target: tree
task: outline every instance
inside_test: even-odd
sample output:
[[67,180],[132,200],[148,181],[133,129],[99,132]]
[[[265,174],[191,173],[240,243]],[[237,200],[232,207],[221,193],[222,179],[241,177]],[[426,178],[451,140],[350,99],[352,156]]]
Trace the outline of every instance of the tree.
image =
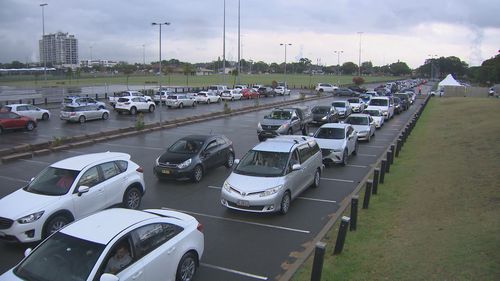
[[491,85],[493,84],[500,83],[500,55],[497,55],[496,57],[486,60],[482,63],[478,71],[477,75],[478,79],[477,80],[481,83]]
[[137,68],[133,65],[132,65],[125,63],[120,63],[116,65],[116,68],[120,71],[126,75],[126,78],[127,88],[128,90],[129,81],[129,77],[136,69]]
[[361,72],[364,74],[372,74],[373,72],[373,65],[371,61],[366,61],[368,62],[363,62],[361,65]]
[[405,62],[401,62],[397,61],[399,62],[393,63],[389,66],[391,74],[395,75],[396,76],[400,76],[404,75],[411,74],[411,70]]
[[346,62],[342,65],[341,70],[341,71],[343,74],[347,74],[351,75],[357,72],[358,68],[358,66],[352,62]]

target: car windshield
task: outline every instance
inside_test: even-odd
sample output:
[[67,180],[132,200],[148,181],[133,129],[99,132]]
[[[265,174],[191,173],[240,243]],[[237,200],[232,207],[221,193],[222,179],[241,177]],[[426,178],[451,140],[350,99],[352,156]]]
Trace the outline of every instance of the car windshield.
[[277,110],[279,111],[272,111],[267,117],[267,119],[286,120],[287,120],[291,119],[292,113],[289,111]]
[[366,110],[362,112],[365,114],[369,114],[371,116],[380,116],[380,111],[376,110]]
[[320,128],[317,132],[314,137],[316,138],[323,139],[344,139],[345,134],[344,131],[346,131],[342,128]]
[[345,107],[345,103],[343,102],[334,102],[333,101],[332,106],[337,107]]
[[64,98],[63,101],[65,103],[73,103],[73,99],[71,98]]
[[104,245],[77,238],[60,232],[57,232],[52,236],[36,248],[24,261],[15,268],[14,274],[23,280],[34,281],[43,281],[47,280],[54,281],[65,281],[69,280],[76,281],[82,281],[87,280],[89,275],[105,247]]
[[312,113],[315,114],[327,114],[329,112],[330,108],[331,107],[319,106],[318,107],[314,107],[312,110]]
[[348,99],[347,101],[351,103],[359,103],[359,100],[357,99]]
[[176,142],[168,148],[169,152],[185,154],[190,154],[199,152],[203,145],[203,141],[199,140],[185,139],[181,139]]
[[234,172],[238,174],[253,176],[271,177],[275,177],[283,175],[288,159],[289,153],[283,152],[274,152],[251,150],[243,157],[235,169]]
[[358,117],[350,116],[345,120],[345,124],[346,123],[353,125],[369,125],[368,118],[364,117]]
[[66,194],[68,192],[79,172],[80,171],[58,168],[52,167],[48,167],[39,174],[26,186],[25,190],[29,192],[38,194],[58,196]]
[[370,101],[369,105],[376,106],[387,106],[388,104],[388,100],[384,99],[374,99],[370,100]]

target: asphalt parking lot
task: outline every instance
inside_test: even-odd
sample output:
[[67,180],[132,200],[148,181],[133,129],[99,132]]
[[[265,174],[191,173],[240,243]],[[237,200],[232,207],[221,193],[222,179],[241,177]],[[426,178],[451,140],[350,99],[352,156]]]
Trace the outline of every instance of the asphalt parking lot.
[[[204,122],[95,144],[91,146],[71,149],[23,160],[19,160],[1,165],[0,174],[1,185],[0,197],[3,197],[24,185],[27,181],[48,165],[61,159],[87,153],[110,151],[124,152],[131,154],[132,160],[143,167],[147,190],[142,202],[141,208],[167,208],[184,212],[193,215],[204,225],[205,243],[205,251],[196,280],[274,280],[286,271],[286,264],[294,261],[294,253],[303,251],[303,247],[316,236],[339,207],[338,203],[350,194],[392,142],[411,115],[419,106],[421,99],[407,111],[396,116],[376,132],[376,136],[368,143],[360,143],[358,155],[351,158],[347,167],[335,166],[324,169],[319,189],[309,189],[293,202],[289,213],[284,216],[273,214],[252,214],[228,210],[219,203],[221,186],[231,170],[222,167],[209,171],[200,183],[176,181],[158,181],[152,171],[155,159],[171,144],[179,138],[189,134],[207,134],[212,133],[223,134],[233,141],[236,152],[236,158],[240,158],[257,143],[256,125],[269,110],[263,110]],[[66,130],[53,128],[52,123],[63,123],[61,127],[72,126],[83,131],[90,129],[103,130],[107,126],[121,126],[122,119],[135,117],[113,114],[108,122],[95,121],[84,124],[65,124],[56,117],[45,124],[41,123],[36,132],[38,141],[53,136],[50,130]],[[17,263],[22,257],[26,245],[17,245],[0,243],[0,273],[4,272]],[[195,109],[198,114],[204,109],[218,111],[222,110],[222,105],[200,105]],[[329,98],[316,101],[310,101],[303,104],[313,105],[333,100]],[[193,115],[192,109],[171,110]],[[230,103],[233,109],[247,101]],[[1,143],[12,136],[4,135]],[[160,117],[157,110],[153,116],[147,118]],[[269,98],[274,101],[284,97]],[[316,128],[311,126],[310,133]]]

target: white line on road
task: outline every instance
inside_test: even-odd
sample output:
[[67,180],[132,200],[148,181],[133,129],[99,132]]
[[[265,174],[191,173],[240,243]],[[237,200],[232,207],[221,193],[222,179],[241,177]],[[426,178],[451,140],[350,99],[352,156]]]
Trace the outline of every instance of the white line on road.
[[362,168],[368,168],[368,166],[360,165],[355,165],[347,164],[349,165],[345,165],[349,167]]
[[377,157],[377,155],[367,154],[359,154],[358,152],[357,156],[373,157]]
[[204,263],[200,263],[201,266],[204,266],[209,268],[216,269],[244,276],[260,280],[268,280],[268,277],[261,276],[244,272],[226,268],[218,266],[208,264]]
[[370,145],[364,145],[363,147],[380,148],[386,148],[386,146],[382,146]]
[[141,149],[146,149],[158,151],[165,151],[165,148],[148,147],[144,146],[136,146],[120,144],[104,143],[102,144],[109,146],[122,147],[126,148]]
[[34,160],[24,159],[19,159],[19,161],[31,163],[40,164],[45,166],[46,165],[52,164],[48,162]]
[[323,180],[334,181],[345,182],[352,183],[355,181],[351,180],[340,179],[330,178],[326,178],[322,177],[321,179]]
[[297,229],[279,226],[252,222],[242,220],[227,218],[215,216],[204,214],[193,212],[183,210],[179,210],[163,207],[161,208],[163,209],[177,211],[186,213],[188,214],[202,216],[210,218],[223,220],[227,221],[240,223],[253,225],[271,228],[290,231],[309,234],[310,232],[311,231],[305,230]]
[[5,179],[13,181],[25,183],[29,182],[29,181],[16,178],[8,177],[4,176],[0,176],[0,179]]

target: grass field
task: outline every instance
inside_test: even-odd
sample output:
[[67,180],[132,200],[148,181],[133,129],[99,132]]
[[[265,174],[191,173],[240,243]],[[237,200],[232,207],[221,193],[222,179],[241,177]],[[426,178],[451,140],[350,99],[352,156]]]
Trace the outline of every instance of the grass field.
[[[51,75],[47,81],[43,80],[43,75],[36,78],[33,76],[6,76],[0,77],[0,85],[9,86],[38,87],[69,86],[75,86],[127,84],[127,77],[122,75],[118,76],[95,77],[82,74],[81,79],[68,79],[65,77],[52,77]],[[237,84],[236,76],[227,75],[225,78],[225,84],[223,75],[197,76],[173,75],[168,75],[160,77],[151,75],[149,76],[130,76],[128,80],[129,85],[158,85],[159,81],[163,85],[179,86],[198,87],[207,86],[213,84],[221,84],[232,85]],[[289,74],[287,77],[288,84],[292,87],[299,88],[314,86],[318,83],[332,83],[341,85],[352,84],[352,76],[314,75],[313,76],[307,75]],[[270,85],[272,81],[284,81],[284,74],[242,74],[239,81],[243,84],[265,84]],[[401,77],[372,77],[364,77],[366,83],[392,80],[396,80]]]
[[[357,231],[348,233],[343,253],[335,257],[331,255],[338,230],[336,225],[323,240],[328,246],[325,257],[322,280],[500,280],[500,99],[445,98],[432,98],[418,123],[386,178],[386,183],[379,186],[378,195],[372,197],[369,210],[360,210]],[[293,280],[309,280],[312,257],[295,276]]]

